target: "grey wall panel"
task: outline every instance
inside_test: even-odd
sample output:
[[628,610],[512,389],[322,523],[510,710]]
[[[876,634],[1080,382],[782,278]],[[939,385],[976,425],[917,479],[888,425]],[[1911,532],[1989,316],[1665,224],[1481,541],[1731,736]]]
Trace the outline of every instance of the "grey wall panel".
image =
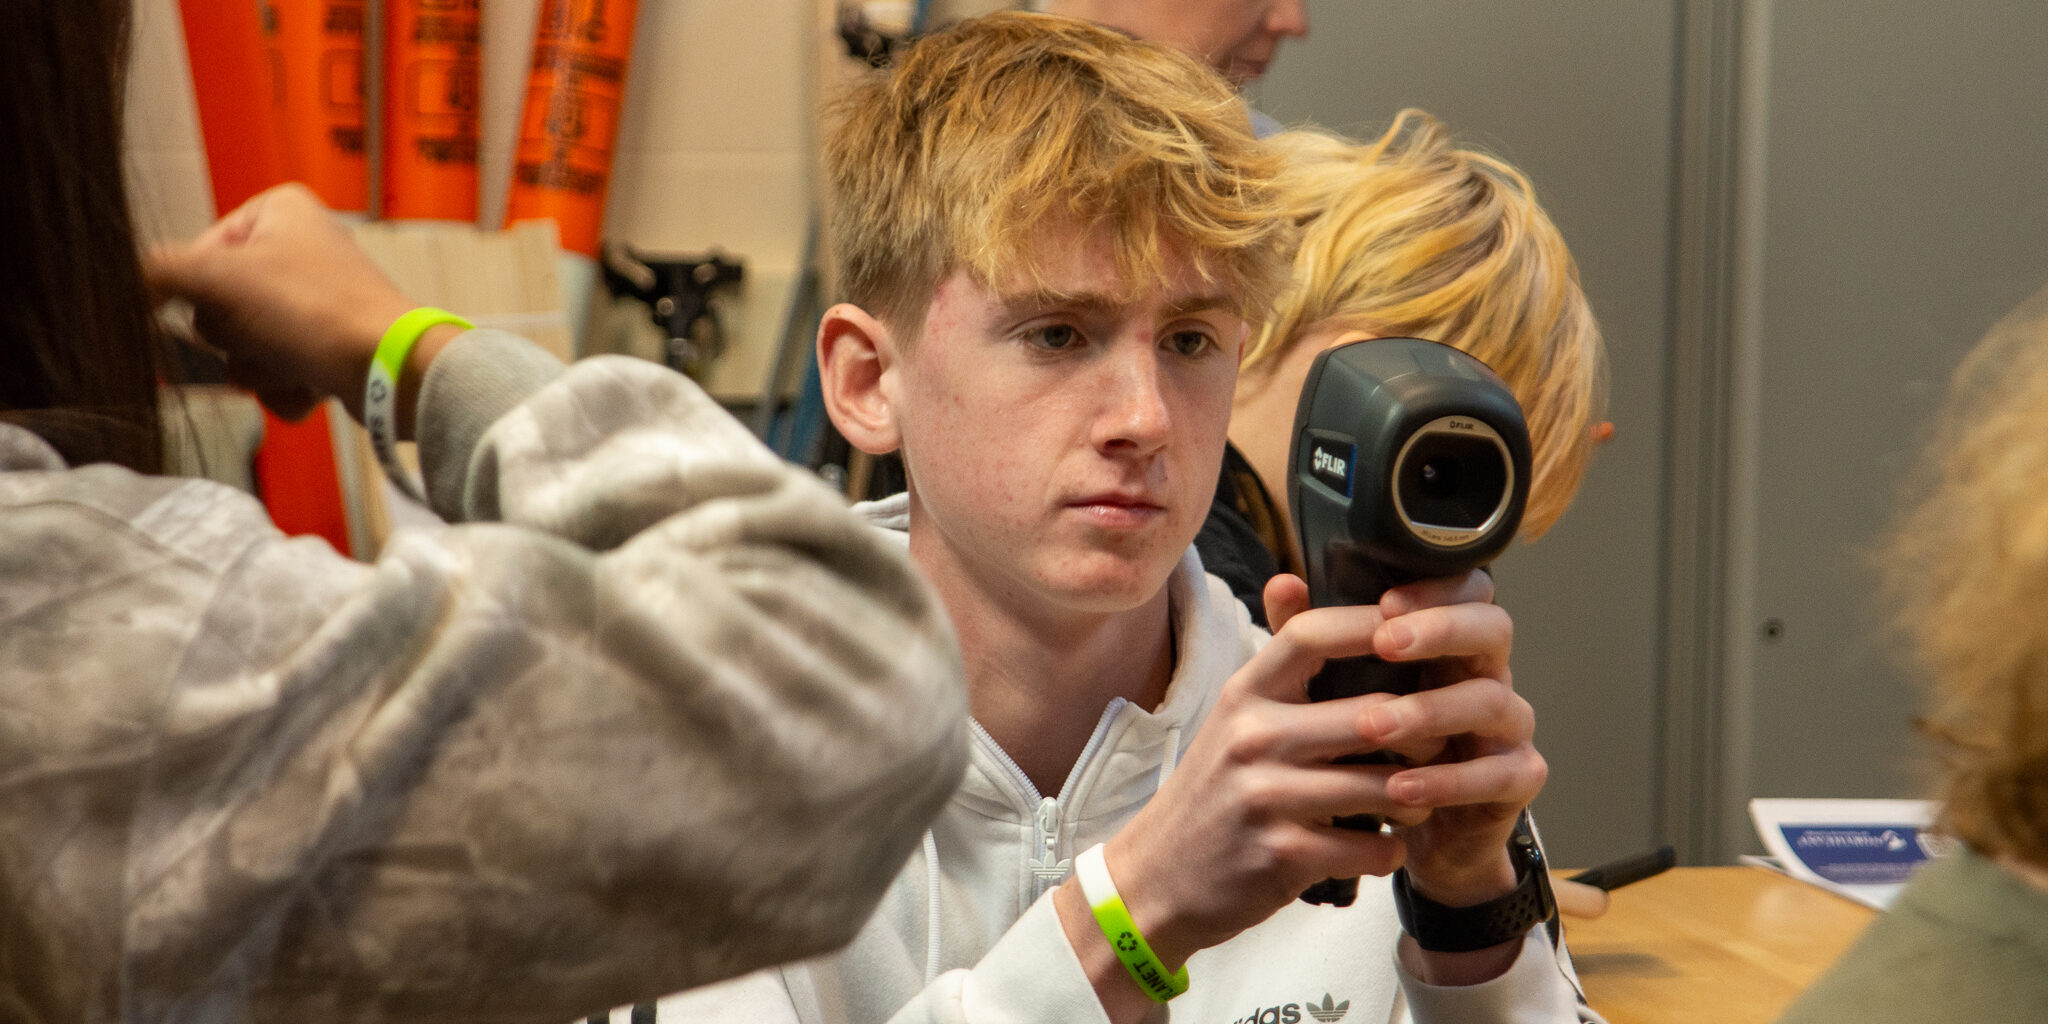
[[1284,122],[1311,121],[1353,132],[1376,132],[1403,106],[1421,106],[1445,120],[1467,143],[1509,159],[1529,175],[1574,252],[1612,352],[1616,440],[1599,455],[1577,504],[1551,535],[1502,559],[1500,600],[1517,618],[1516,683],[1539,710],[1539,745],[1551,762],[1551,781],[1538,805],[1554,860],[1585,865],[1658,840],[1655,769],[1657,640],[1669,264],[1675,4],[1626,0],[1547,5],[1501,0],[1359,3],[1311,2],[1312,36],[1286,46],[1253,101]]
[[[1755,644],[1747,777],[1734,780],[1737,795],[1883,796],[1912,794],[1916,749],[1908,723],[1915,699],[1906,672],[1879,640],[1869,558],[1892,504],[1896,484],[1956,361],[1990,324],[2048,277],[2048,15],[2048,4],[1986,1],[1934,5],[1910,0],[1804,0],[1774,4],[1771,14],[1763,263],[1761,387],[1757,427],[1755,621],[1731,623],[1739,641]],[[1782,637],[1765,639],[1768,622],[1782,623]]]

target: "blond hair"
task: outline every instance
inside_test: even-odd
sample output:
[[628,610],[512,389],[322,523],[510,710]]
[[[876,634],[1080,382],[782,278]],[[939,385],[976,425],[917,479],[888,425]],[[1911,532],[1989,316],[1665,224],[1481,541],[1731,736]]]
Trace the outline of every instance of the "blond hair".
[[1591,427],[1604,410],[1607,382],[1604,342],[1581,288],[1575,263],[1522,173],[1498,159],[1454,147],[1444,126],[1422,111],[1404,110],[1381,138],[1364,146],[1318,132],[1288,131],[1269,140],[1288,162],[1280,180],[1291,209],[1306,226],[1294,259],[1292,281],[1246,352],[1246,375],[1308,335],[1333,328],[1365,330],[1382,337],[1417,337],[1450,345],[1481,359],[1503,377],[1521,404],[1530,429],[1533,458],[1531,492],[1521,533],[1527,540],[1542,535],[1568,507],[1580,484],[1593,446]]
[[837,101],[824,149],[834,252],[845,297],[897,328],[915,333],[938,281],[959,267],[996,286],[1022,273],[1042,284],[1043,232],[1060,224],[1109,233],[1123,287],[1136,292],[1163,270],[1163,250],[1183,245],[1197,271],[1237,300],[1248,319],[1262,312],[1283,274],[1291,228],[1277,206],[1272,157],[1251,136],[1246,108],[1222,78],[1182,54],[1077,20],[1007,11],[963,22],[913,44],[893,71],[873,73]]
[[2048,621],[2042,614],[2048,607],[2048,289],[2043,289],[1997,325],[1960,365],[1917,473],[1908,479],[1909,500],[1883,548],[1883,572],[1900,630],[1911,639],[1932,684],[1920,727],[1936,744],[1943,764],[1941,825],[1982,852],[2048,866]]

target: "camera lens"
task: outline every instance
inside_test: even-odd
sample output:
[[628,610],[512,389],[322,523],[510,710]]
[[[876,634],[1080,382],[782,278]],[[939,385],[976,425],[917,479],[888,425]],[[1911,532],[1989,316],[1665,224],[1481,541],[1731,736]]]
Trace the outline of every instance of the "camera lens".
[[1455,460],[1439,458],[1423,463],[1420,469],[1421,488],[1425,496],[1434,499],[1444,499],[1456,494],[1459,477],[1459,463]]
[[1483,528],[1501,508],[1507,498],[1511,469],[1499,444],[1490,434],[1478,436],[1447,432],[1431,432],[1416,436],[1396,472],[1396,494],[1405,517],[1414,525],[1468,531]]

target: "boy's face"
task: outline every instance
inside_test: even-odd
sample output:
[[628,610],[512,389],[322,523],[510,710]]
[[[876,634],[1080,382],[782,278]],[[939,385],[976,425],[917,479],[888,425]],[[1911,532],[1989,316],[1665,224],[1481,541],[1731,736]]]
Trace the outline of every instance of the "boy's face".
[[1261,76],[1269,66],[1283,37],[1305,38],[1309,30],[1305,0],[1097,0],[1093,2],[1054,3],[1053,11],[1097,20],[1145,39],[1176,48],[1209,64],[1240,88]]
[[1026,278],[992,287],[956,269],[936,288],[920,333],[885,384],[910,480],[912,553],[941,586],[970,585],[1025,614],[1129,611],[1156,595],[1202,523],[1213,497],[1244,330],[1229,298],[1195,272],[1184,252],[1171,252],[1159,283],[1125,299],[1107,240],[1072,231],[1047,234],[1043,294]]
[[1187,49],[1207,60],[1239,88],[1265,74],[1283,37],[1305,37],[1308,30],[1305,0],[1186,0],[1175,6],[1181,11],[1178,24],[1171,31],[1185,37]]

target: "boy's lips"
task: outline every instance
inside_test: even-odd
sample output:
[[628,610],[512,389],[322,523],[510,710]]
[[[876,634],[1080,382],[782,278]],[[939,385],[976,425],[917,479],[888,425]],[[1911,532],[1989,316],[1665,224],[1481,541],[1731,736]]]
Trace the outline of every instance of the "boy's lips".
[[1145,525],[1164,515],[1166,509],[1144,494],[1131,492],[1105,492],[1085,496],[1069,501],[1066,507],[1079,513],[1098,525],[1115,528],[1127,528]]

